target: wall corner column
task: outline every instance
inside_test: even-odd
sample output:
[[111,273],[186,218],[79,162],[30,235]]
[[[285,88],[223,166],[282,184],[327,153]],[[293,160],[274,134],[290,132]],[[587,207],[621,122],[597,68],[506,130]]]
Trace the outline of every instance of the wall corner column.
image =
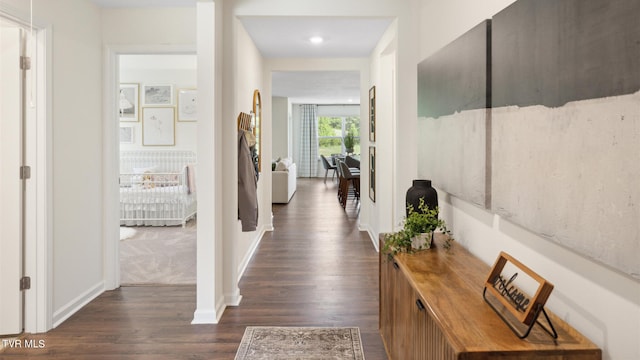
[[[197,180],[198,194],[197,257],[197,278],[196,307],[192,324],[209,324],[218,322],[225,307],[221,290],[222,261],[220,261],[221,245],[221,210],[218,204],[221,197],[221,178],[218,165],[223,154],[219,151],[220,125],[215,120],[219,101],[200,101],[198,110],[199,114],[197,142],[198,164],[198,176]],[[216,48],[217,38],[216,3],[212,1],[197,1],[197,82],[199,97],[203,99],[217,99],[216,77],[218,64]]]

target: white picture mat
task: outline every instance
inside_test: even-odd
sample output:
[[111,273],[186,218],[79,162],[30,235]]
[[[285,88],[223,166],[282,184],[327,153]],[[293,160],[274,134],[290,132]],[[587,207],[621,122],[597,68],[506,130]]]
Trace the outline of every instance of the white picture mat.
[[119,135],[120,143],[123,144],[133,144],[135,141],[134,134],[135,136],[135,131],[133,126],[121,126],[119,131]]
[[142,109],[143,123],[143,145],[152,146],[170,146],[175,145],[175,107],[145,107]]
[[135,83],[120,84],[118,103],[119,111],[119,117],[120,121],[133,122],[137,122],[139,119],[139,84]]
[[144,105],[173,105],[173,85],[146,85],[146,83],[143,87],[143,94]]
[[178,92],[178,121],[197,121],[197,89],[179,89]]

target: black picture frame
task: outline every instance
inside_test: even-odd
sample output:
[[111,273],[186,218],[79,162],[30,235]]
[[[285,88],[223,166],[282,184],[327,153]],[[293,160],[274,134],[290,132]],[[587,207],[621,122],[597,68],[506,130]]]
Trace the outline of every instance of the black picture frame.
[[370,146],[369,149],[369,197],[375,204],[376,198],[375,194],[376,190],[376,150],[374,146]]
[[376,136],[376,105],[375,96],[376,90],[375,86],[372,86],[369,91],[369,139],[371,142],[375,142]]

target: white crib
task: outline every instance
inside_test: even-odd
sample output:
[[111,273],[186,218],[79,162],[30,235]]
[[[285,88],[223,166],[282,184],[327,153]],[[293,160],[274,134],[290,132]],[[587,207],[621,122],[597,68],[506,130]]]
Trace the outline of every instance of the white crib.
[[197,201],[195,185],[195,174],[196,154],[191,151],[157,150],[155,151],[121,151],[120,156],[120,224],[128,226],[168,226],[185,225],[188,220],[195,217],[197,209]]

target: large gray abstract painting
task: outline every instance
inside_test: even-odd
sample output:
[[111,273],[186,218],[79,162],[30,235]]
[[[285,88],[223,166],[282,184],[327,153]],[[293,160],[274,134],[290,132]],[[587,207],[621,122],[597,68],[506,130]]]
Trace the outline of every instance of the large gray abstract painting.
[[640,281],[640,92],[640,0],[519,0],[496,15],[484,25],[490,38],[486,40],[487,57],[478,64],[480,35],[473,35],[478,26],[419,65],[419,175],[433,179],[435,186],[467,201],[490,209],[505,219]]
[[490,60],[489,56],[490,32],[490,21],[488,19],[423,61],[418,66],[418,103],[420,144],[418,154],[420,178],[432,180],[433,185],[449,193],[482,207],[488,207],[490,199],[488,152],[487,132],[490,128],[490,114],[487,110],[491,103],[490,88]]
[[492,120],[492,210],[503,217],[582,254],[640,279],[640,133],[640,23],[637,17],[640,12],[640,0],[570,0],[554,1],[520,0],[492,18],[493,65]]

